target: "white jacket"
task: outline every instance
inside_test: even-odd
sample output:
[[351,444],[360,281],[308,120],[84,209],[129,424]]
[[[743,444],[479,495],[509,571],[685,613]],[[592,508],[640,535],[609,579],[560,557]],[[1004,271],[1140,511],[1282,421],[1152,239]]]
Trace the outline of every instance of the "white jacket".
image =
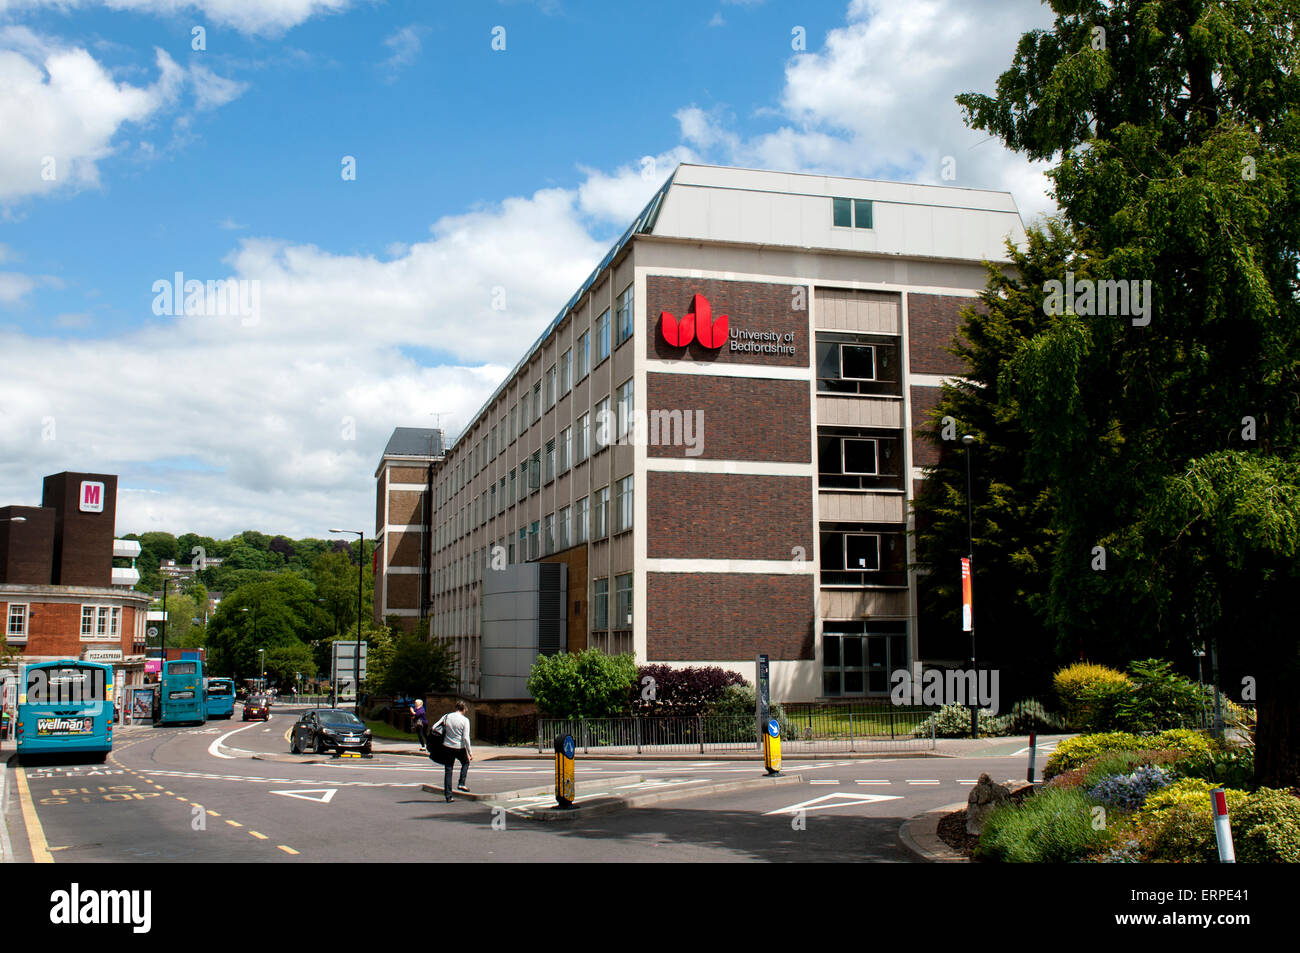
[[471,750],[470,741],[470,724],[468,718],[457,711],[452,711],[439,720],[434,726],[434,730],[442,726],[444,732],[444,746],[448,748]]

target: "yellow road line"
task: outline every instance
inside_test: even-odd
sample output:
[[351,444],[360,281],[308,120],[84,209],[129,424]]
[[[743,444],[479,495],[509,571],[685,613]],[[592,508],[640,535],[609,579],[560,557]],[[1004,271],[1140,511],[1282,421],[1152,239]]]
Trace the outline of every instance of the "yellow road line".
[[277,845],[278,849],[292,855],[298,855],[299,852],[287,846],[283,845]]
[[176,796],[173,792],[169,791],[165,791],[166,794],[170,796]]
[[238,822],[228,819],[225,822],[229,825],[236,827],[242,827],[243,825]]
[[209,816],[216,817],[220,817],[220,814],[212,810],[208,810],[207,813]]
[[26,778],[24,768],[20,766],[17,770],[16,777],[23,819],[27,830],[28,838],[34,861],[38,863],[54,863],[43,830],[36,812]]
[[261,834],[260,832],[249,830],[248,833],[256,838],[264,840],[268,839],[267,835]]

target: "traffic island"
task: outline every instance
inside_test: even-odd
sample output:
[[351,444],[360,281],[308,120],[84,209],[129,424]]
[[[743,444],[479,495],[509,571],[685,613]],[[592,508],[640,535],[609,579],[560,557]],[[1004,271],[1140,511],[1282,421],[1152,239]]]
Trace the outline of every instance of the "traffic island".
[[[589,795],[583,794],[581,787],[574,803],[569,807],[559,807],[554,804],[534,806],[518,804],[499,803],[513,814],[537,821],[568,821],[626,810],[648,807],[679,800],[695,799],[716,794],[801,784],[803,780],[799,774],[762,777],[724,782],[699,784],[687,781],[675,784],[659,781],[644,783],[623,793],[601,792]],[[601,787],[618,789],[619,785],[606,782]]]
[[904,822],[900,828],[898,838],[900,844],[913,853],[923,862],[952,863],[967,863],[971,860],[952,848],[939,836],[938,829],[940,821],[954,812],[966,810],[967,802],[961,801],[934,809]]

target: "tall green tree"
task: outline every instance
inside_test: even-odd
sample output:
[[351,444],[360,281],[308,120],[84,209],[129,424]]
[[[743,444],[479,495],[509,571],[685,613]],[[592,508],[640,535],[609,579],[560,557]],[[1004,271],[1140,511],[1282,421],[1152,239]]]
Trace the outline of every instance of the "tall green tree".
[[[1066,647],[1087,650],[1100,626],[1113,626],[1139,650],[1184,657],[1203,639],[1220,648],[1229,687],[1244,677],[1258,690],[1257,772],[1260,782],[1283,787],[1300,783],[1300,642],[1279,608],[1296,585],[1295,528],[1300,522],[1296,407],[1300,404],[1300,90],[1299,0],[1051,0],[1055,27],[1025,35],[994,96],[971,93],[958,97],[969,123],[1036,159],[1055,160],[1049,173],[1064,219],[1077,237],[1088,279],[1123,282],[1130,295],[1128,314],[1097,314],[1096,300],[1069,299],[1002,369],[998,387],[1014,397],[1028,438],[1027,466],[1051,491],[1055,543],[1044,615]],[[1133,304],[1134,291],[1143,294],[1145,314]],[[1056,280],[1078,284],[1065,267]]]

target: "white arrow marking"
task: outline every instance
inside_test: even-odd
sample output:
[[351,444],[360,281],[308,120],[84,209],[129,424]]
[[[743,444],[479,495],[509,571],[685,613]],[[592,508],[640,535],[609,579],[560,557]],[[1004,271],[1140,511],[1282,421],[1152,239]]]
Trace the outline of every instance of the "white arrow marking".
[[303,789],[295,791],[271,791],[268,793],[297,798],[324,804],[328,804],[338,789],[333,787],[326,789]]
[[[825,795],[821,797],[799,803],[782,809],[766,812],[764,816],[776,814],[796,813],[801,810],[810,810],[833,809],[851,806],[857,806],[894,799],[901,799],[902,796],[869,794],[862,794],[846,792]],[[844,803],[821,803],[838,800]]]

